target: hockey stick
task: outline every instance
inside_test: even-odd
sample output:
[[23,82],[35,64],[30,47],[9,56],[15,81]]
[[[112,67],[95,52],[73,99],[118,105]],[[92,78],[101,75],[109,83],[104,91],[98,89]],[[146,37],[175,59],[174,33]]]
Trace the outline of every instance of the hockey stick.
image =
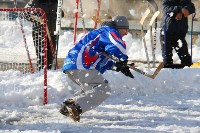
[[196,13],[194,13],[193,15],[192,13],[192,17],[191,28],[191,63],[192,61],[192,51],[193,39],[192,41],[193,37],[193,22],[196,15]]
[[151,43],[152,49],[153,63],[153,67],[155,67],[155,59],[156,61],[155,56],[156,42],[156,35],[155,37],[156,32],[156,30],[154,34],[154,38],[153,40],[152,30],[152,26],[156,19],[160,13],[160,11],[156,11],[152,17],[149,24],[150,28],[150,33]]
[[[56,27],[56,32],[55,30],[54,35],[56,35],[56,48],[54,49],[56,49],[53,53],[53,48],[54,48],[51,42],[50,45],[51,43],[51,47],[54,57],[55,62],[54,60],[53,63],[54,65],[55,63],[54,67],[55,71],[58,67],[57,58],[58,50],[58,46],[59,38],[61,27],[61,22],[62,12],[62,8],[63,0],[58,0],[57,11]],[[47,34],[49,34],[48,36],[49,40],[51,40],[52,43],[51,37],[50,35],[48,30],[47,29]]]
[[[157,17],[153,20],[155,23],[155,33],[154,31],[153,36],[151,35],[152,50],[153,62],[153,67],[155,67],[155,55],[156,41],[156,35],[157,31],[156,33],[157,29]],[[158,6],[155,1],[156,0],[147,0],[153,8],[155,13],[158,11]],[[151,32],[150,32],[152,35],[152,30],[151,28]],[[152,25],[151,27],[152,28]]]
[[150,65],[148,53],[146,42],[144,34],[144,22],[148,15],[149,15],[150,11],[151,10],[147,8],[142,18],[141,19],[140,23],[142,27],[141,28],[141,33],[142,39],[144,46],[145,51],[147,60],[148,68],[150,68]]
[[63,0],[58,0],[57,14],[56,23],[56,31],[54,31],[54,35],[59,35],[61,28],[60,30],[61,24],[62,10],[62,8]]
[[194,68],[200,67],[200,61],[194,63],[189,67]]
[[[103,23],[101,19],[99,17],[97,20],[97,23],[102,24]],[[95,23],[96,19],[96,16],[92,16],[92,19]]]
[[80,0],[80,4],[81,16],[82,20],[83,32],[86,33],[85,23],[84,18],[83,8],[82,5],[82,1]]
[[17,0],[14,0],[14,7],[17,8]]
[[141,70],[133,66],[129,65],[127,66],[130,68],[138,72],[143,75],[148,77],[154,79],[160,71],[164,66],[164,64],[165,63],[161,62],[158,67],[157,67],[155,71],[152,75],[144,72],[144,71]]
[[74,43],[75,45],[76,41],[77,27],[78,15],[78,8],[79,0],[76,0],[76,9],[75,16],[74,29]]
[[166,14],[165,18],[164,19],[164,43],[163,50],[164,58],[163,56],[164,60],[164,66],[166,63],[166,55],[165,57],[166,49],[166,43],[167,39],[166,41],[167,34],[166,36],[167,30],[167,24],[166,26],[167,17],[170,17],[168,15],[170,14]]
[[98,8],[96,13],[96,17],[94,27],[95,30],[97,28],[97,24],[99,20],[99,14],[100,10],[101,0],[97,0],[98,4]]
[[148,8],[147,8],[140,21],[140,23],[142,26],[142,31],[143,29],[143,25],[145,20],[149,14],[150,13],[150,9]]
[[[193,34],[193,22],[196,15],[196,14],[195,12],[192,16],[191,29],[191,62],[192,60],[192,50],[193,40],[192,42],[193,36],[192,38]],[[200,67],[200,61],[198,62],[193,63],[190,67],[194,68],[195,67]]]
[[[164,66],[164,63],[163,62],[159,64],[159,65],[153,74],[149,74],[133,66],[128,64],[127,66],[137,72],[147,77],[154,79],[160,71]],[[116,62],[119,62],[119,60],[111,56],[104,52],[102,54],[108,58]]]

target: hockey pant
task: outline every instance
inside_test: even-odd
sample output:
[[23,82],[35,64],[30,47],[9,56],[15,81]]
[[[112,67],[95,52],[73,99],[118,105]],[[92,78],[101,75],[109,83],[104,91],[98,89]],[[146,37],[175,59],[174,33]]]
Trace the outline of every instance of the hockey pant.
[[166,39],[166,45],[164,41],[164,38],[165,37],[161,36],[161,42],[163,47],[162,48],[164,61],[165,65],[173,64],[173,58],[172,60],[173,54],[173,49],[175,50],[178,55],[180,60],[181,60],[181,64],[186,65],[187,63],[187,65],[192,63],[191,61],[191,57],[188,51],[188,48],[187,43],[185,39],[186,38],[182,38],[168,37]]
[[111,92],[111,89],[108,84],[108,82],[106,79],[105,80],[101,74],[99,74],[97,70],[71,70],[69,71],[65,71],[65,73],[69,75],[67,76],[81,87],[81,90],[76,93],[75,94],[73,98],[70,99],[74,99],[76,103],[78,103],[82,109],[82,113],[95,108],[99,105],[110,96]]

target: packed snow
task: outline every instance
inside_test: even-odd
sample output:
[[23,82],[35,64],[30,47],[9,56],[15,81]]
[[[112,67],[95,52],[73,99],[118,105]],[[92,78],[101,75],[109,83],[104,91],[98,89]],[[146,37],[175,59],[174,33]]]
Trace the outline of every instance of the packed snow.
[[[124,132],[129,133],[137,132],[138,133],[149,133],[172,132],[180,133],[184,132],[191,133],[200,133],[200,127],[200,72],[199,68],[190,68],[186,67],[183,69],[171,69],[163,68],[155,79],[151,79],[132,70],[131,71],[135,77],[134,79],[129,78],[120,73],[109,71],[105,72],[103,75],[109,82],[112,89],[112,95],[98,107],[81,115],[81,119],[80,122],[74,122],[59,113],[59,109],[62,102],[70,97],[80,88],[75,84],[63,73],[61,68],[57,70],[48,70],[48,104],[43,105],[43,71],[32,74],[28,73],[24,74],[18,71],[9,70],[7,71],[0,71],[0,91],[1,95],[0,100],[0,132],[5,133],[36,133],[120,133]],[[130,60],[146,60],[146,58],[141,38],[134,37],[129,33],[124,39],[127,45],[127,52]],[[60,37],[59,42],[59,52],[58,57],[63,58],[66,56],[67,52],[73,45],[73,32],[69,31],[65,31]],[[199,53],[200,49],[199,43],[193,44],[193,62],[198,61],[200,57]],[[158,61],[162,61],[160,49],[159,39],[157,39],[156,58]],[[138,64],[138,68],[148,73],[153,73],[155,68],[149,69],[142,65]],[[151,48],[149,42],[149,33],[147,33],[146,37],[150,59],[151,59]],[[13,44],[9,40],[4,38],[6,40],[0,44],[5,49],[4,43]],[[174,62],[179,62],[176,54],[174,58]],[[83,35],[79,34],[78,39]]]

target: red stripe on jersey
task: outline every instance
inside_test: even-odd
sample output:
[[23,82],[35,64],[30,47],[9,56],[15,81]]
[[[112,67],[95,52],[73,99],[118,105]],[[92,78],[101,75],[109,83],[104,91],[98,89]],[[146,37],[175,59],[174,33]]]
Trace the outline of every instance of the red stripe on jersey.
[[99,39],[101,37],[97,37],[94,41],[92,41],[90,45],[86,47],[83,53],[83,66],[84,64],[87,68],[88,67],[94,63],[97,59],[98,58],[98,54],[93,55],[95,56],[90,56],[89,51],[91,47],[95,44],[96,44],[96,43]]
[[126,47],[126,46],[125,42],[120,39],[114,32],[111,32],[111,34],[116,40],[120,42]]

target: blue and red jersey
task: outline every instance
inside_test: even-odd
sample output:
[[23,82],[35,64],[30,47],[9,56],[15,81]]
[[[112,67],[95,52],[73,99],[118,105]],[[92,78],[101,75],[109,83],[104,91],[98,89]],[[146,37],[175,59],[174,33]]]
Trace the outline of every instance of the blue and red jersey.
[[113,56],[117,58],[122,61],[126,60],[128,57],[126,54],[126,45],[119,33],[116,29],[110,26],[103,26],[100,28],[92,31],[88,33],[71,49],[69,51],[64,62],[63,69],[64,70],[71,70],[78,69],[82,70],[87,69],[95,69],[99,71],[100,73],[104,73],[106,70],[110,70],[115,63],[115,62],[104,55],[101,53],[106,53],[111,56]]

